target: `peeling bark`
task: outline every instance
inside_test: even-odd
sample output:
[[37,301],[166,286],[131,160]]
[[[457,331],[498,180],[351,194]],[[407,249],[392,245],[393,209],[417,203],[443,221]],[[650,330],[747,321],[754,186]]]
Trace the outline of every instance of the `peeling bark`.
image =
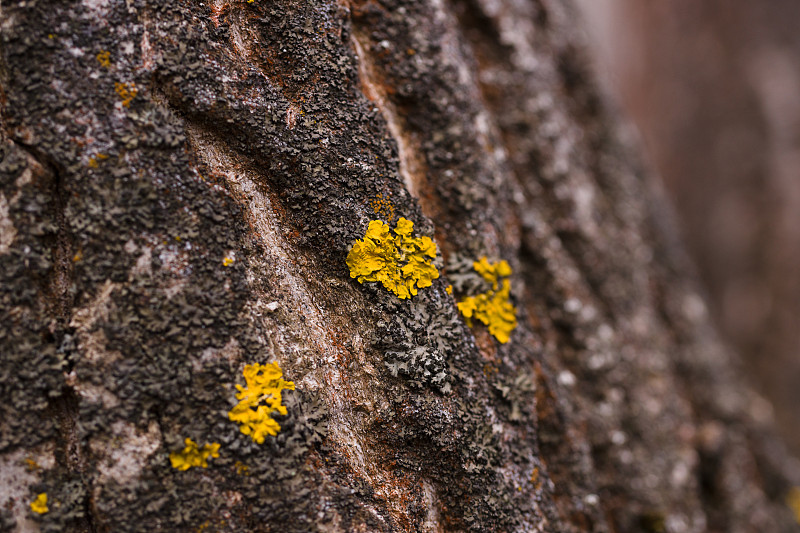
[[[0,463],[14,480],[0,491],[2,525],[24,531],[730,531],[790,531],[796,525],[783,500],[793,474],[733,359],[716,337],[675,238],[658,189],[596,91],[566,1],[489,2],[481,0],[214,2],[19,1],[2,7],[3,158],[0,164],[1,302]],[[394,225],[401,216],[414,222],[416,234],[435,238],[441,277],[410,300],[400,300],[376,283],[357,284],[344,264],[349,248],[375,218]],[[480,323],[469,328],[457,311],[459,266],[484,257],[508,260],[519,325],[502,345]],[[283,392],[287,411],[278,434],[257,445],[227,418],[246,364],[277,362],[296,390]],[[168,455],[183,448],[185,439],[222,445],[206,468],[172,469]],[[28,503],[46,491],[50,512],[35,516]]]

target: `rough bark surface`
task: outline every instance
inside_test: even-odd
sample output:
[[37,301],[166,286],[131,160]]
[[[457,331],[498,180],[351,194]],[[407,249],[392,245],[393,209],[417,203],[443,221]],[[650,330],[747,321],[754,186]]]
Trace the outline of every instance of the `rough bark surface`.
[[[720,346],[689,276],[658,191],[595,92],[568,3],[554,0],[334,0],[256,1],[31,0],[3,3],[0,27],[3,143],[0,171],[0,393],[0,515],[3,527],[25,531],[793,531],[796,525],[783,500],[789,484],[784,453],[730,355]],[[344,258],[373,218],[393,223],[402,215],[438,243],[443,276],[410,300],[399,300],[380,286],[351,280]],[[466,327],[449,292],[448,264],[485,257],[509,260],[519,323],[508,344],[499,344],[482,326]],[[280,433],[258,446],[227,418],[245,364],[277,361],[297,390],[286,393]],[[173,470],[167,457],[187,439],[221,443],[220,456],[203,469]],[[28,505],[42,491],[48,494],[49,513],[33,514]]]

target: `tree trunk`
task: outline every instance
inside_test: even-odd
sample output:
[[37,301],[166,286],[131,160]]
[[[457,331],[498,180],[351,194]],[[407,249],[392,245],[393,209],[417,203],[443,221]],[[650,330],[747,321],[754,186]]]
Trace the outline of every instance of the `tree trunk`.
[[[771,431],[768,408],[742,380],[736,361],[717,339],[674,234],[661,193],[594,88],[569,2],[556,0],[242,0],[238,1],[30,0],[2,4],[2,149],[0,168],[0,337],[3,349],[0,371],[0,524],[23,531],[590,531],[602,532],[791,531],[796,525],[784,499],[795,473]],[[356,252],[376,242],[416,268],[423,235],[435,239],[437,278],[402,300],[383,283],[355,276]],[[517,322],[507,343],[491,319],[488,328],[462,304],[483,294],[502,299],[499,277],[508,279]],[[249,392],[272,393],[274,432],[257,443],[232,414]],[[259,387],[242,373],[276,362],[289,384]],[[370,241],[367,233],[380,226],[403,231],[403,218],[415,224],[408,237]],[[485,257],[495,269],[495,286],[473,265]],[[47,504],[30,506],[43,493]]]
[[800,136],[800,35],[796,23],[800,18],[800,2],[784,0],[765,2],[730,0],[643,2],[636,0],[582,0],[587,7],[612,11],[602,32],[609,34],[606,58],[625,106],[641,129],[668,194],[674,199],[687,246],[708,289],[711,315],[723,335],[741,356],[745,367],[774,406],[777,427],[794,455],[800,455],[800,374],[800,270]]

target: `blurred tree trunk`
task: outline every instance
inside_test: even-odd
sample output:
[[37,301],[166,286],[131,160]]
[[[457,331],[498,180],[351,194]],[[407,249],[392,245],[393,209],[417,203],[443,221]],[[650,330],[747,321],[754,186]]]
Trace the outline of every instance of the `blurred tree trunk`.
[[[23,531],[791,531],[795,522],[784,502],[792,474],[760,401],[742,380],[736,362],[719,344],[674,236],[660,192],[600,99],[586,66],[571,7],[562,1],[181,1],[26,1],[1,7],[3,158],[0,164],[0,392],[0,524]],[[379,285],[352,280],[345,262],[350,247],[376,218],[394,225],[401,216],[415,222],[415,233],[436,239],[441,277],[411,299],[400,300]],[[287,415],[277,417],[281,431],[257,445],[228,419],[245,364],[277,362],[296,390],[282,392]],[[519,325],[502,345],[481,325],[466,326],[455,305],[469,290],[473,260],[508,260]],[[219,457],[185,471],[172,468],[169,455],[182,449],[185,440],[220,444]],[[47,493],[48,513],[32,513],[29,503]]]
[[800,38],[796,22],[800,17],[800,4],[792,0],[765,2],[714,0],[703,2],[684,0],[662,3],[633,0],[584,0],[590,24],[598,28],[606,45],[598,48],[615,87],[622,95],[622,105],[642,131],[656,167],[676,205],[683,234],[704,285],[708,288],[711,313],[726,340],[741,354],[745,367],[768,399],[773,402],[778,427],[795,455],[800,454],[800,378],[800,269],[800,123]]

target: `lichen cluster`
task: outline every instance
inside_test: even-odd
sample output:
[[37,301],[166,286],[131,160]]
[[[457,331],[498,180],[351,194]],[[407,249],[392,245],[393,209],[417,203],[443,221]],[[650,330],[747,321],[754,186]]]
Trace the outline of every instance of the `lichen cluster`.
[[346,263],[350,270],[350,275],[361,283],[368,282],[380,282],[388,290],[401,299],[409,298],[417,294],[419,289],[431,286],[433,280],[439,278],[439,271],[431,261],[436,257],[437,249],[435,243],[427,236],[413,237],[413,222],[401,217],[398,221],[392,235],[389,225],[380,220],[374,220],[370,222],[364,238],[356,241],[347,256]]
[[395,217],[395,208],[390,199],[386,198],[381,194],[377,194],[375,198],[370,201],[370,206],[375,214],[377,216],[389,222],[393,221]]
[[473,317],[488,327],[490,333],[501,343],[509,342],[511,332],[515,329],[517,324],[515,307],[510,303],[510,282],[508,278],[512,272],[508,262],[503,260],[491,264],[485,256],[478,261],[473,262],[473,269],[491,288],[476,295],[467,296],[457,303],[457,307],[466,320],[470,328]]
[[229,419],[240,424],[240,431],[246,435],[250,435],[253,440],[259,444],[263,443],[267,435],[276,436],[282,427],[272,417],[273,412],[282,415],[287,415],[287,409],[282,403],[282,389],[295,390],[294,382],[286,381],[282,378],[282,371],[276,362],[263,365],[257,363],[252,365],[246,365],[243,372],[246,382],[246,386],[236,385],[238,392],[235,396],[240,402],[228,412]]
[[134,82],[115,82],[115,91],[118,95],[122,101],[122,105],[126,108],[130,106],[131,101],[135,98],[138,93],[138,89]]
[[101,50],[96,56],[97,61],[99,62],[102,67],[107,68],[111,67],[110,54],[109,50]]
[[205,444],[201,449],[194,441],[187,437],[184,442],[185,446],[181,451],[170,453],[169,457],[173,468],[184,471],[190,468],[199,466],[205,468],[208,466],[207,461],[209,457],[218,458],[219,454],[220,443]]

